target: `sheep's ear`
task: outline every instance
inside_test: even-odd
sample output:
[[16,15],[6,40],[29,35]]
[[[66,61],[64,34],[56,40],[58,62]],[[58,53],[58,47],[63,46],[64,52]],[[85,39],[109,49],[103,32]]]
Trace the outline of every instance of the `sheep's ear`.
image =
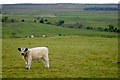
[[27,48],[24,50],[27,51],[29,49]]
[[19,51],[21,51],[21,48],[18,48]]

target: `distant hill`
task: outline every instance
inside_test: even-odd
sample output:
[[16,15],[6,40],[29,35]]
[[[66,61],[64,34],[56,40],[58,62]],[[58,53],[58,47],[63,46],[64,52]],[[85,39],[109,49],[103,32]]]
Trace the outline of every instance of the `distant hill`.
[[[58,35],[66,36],[70,35],[85,36],[92,36],[111,37],[116,37],[118,33],[113,33],[113,29],[114,31],[118,30],[118,22],[117,24],[118,19],[117,15],[118,15],[117,11],[118,5],[116,4],[68,4],[70,3],[65,4],[61,3],[62,4],[6,4],[2,5],[2,9],[1,12],[3,15],[2,19],[3,25],[2,23],[3,38],[25,37],[28,36],[33,35],[37,37],[41,37],[44,34],[48,36],[60,36]],[[115,8],[117,10],[101,10],[101,8],[104,9],[111,9]],[[48,24],[44,23],[45,24],[41,23],[41,21],[42,19],[48,22],[46,23]],[[60,25],[62,26],[57,25],[61,22],[59,21],[64,21],[64,24]],[[109,31],[108,25],[112,25],[113,26]],[[94,8],[97,10],[93,10],[89,8]],[[84,10],[87,9],[89,10]]]
[[32,14],[42,14],[47,13],[45,14],[50,13],[48,14],[52,13],[50,14],[65,13],[69,13],[74,12],[72,13],[77,12],[82,12],[86,10],[102,10],[106,11],[105,10],[107,11],[116,10],[117,12],[118,8],[118,4],[80,4],[64,3],[59,3],[57,4],[4,4],[2,5],[2,9],[1,13],[6,14],[29,14],[27,13]]

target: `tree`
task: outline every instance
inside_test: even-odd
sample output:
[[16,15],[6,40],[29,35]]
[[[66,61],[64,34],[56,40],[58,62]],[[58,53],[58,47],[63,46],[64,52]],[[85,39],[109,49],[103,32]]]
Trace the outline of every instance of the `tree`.
[[57,26],[59,26],[63,24],[64,24],[65,21],[64,20],[60,20],[56,22]]
[[34,22],[37,22],[35,19]]
[[15,19],[11,18],[13,19],[10,19],[10,22],[15,22]]
[[44,23],[44,19],[42,17],[39,22],[40,23]]
[[108,30],[112,31],[110,32],[114,31],[114,29],[113,25],[108,25]]
[[46,20],[45,18],[44,23],[47,24],[48,22],[47,18]]
[[94,29],[92,27],[88,26],[87,25],[86,29]]
[[23,19],[20,21],[25,22],[25,20]]
[[8,21],[8,17],[6,16],[4,17],[2,17],[2,22],[7,22]]

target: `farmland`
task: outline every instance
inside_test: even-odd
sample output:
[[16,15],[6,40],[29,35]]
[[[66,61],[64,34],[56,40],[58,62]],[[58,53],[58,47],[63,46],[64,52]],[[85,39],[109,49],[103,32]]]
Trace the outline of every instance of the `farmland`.
[[[2,64],[2,77],[5,78],[118,78],[118,63],[119,65],[118,56],[118,35],[119,31],[115,33],[114,29],[118,29],[118,21],[117,12],[116,10],[112,11],[101,11],[97,10],[93,11],[89,10],[84,10],[84,8],[95,7],[93,6],[99,7],[103,7],[107,8],[112,6],[116,7],[116,5],[104,5],[98,5],[72,4],[53,4],[49,5],[45,4],[46,5],[34,4],[18,4],[14,5],[3,5],[3,13],[2,17],[7,19],[2,23]],[[25,63],[17,49],[19,47],[26,47],[31,48],[38,46],[46,46],[49,48],[50,68],[45,70],[43,62],[32,62],[31,69],[32,70],[28,71],[25,69]],[[40,20],[42,19],[48,22],[46,23],[41,23]],[[63,24],[57,25],[58,21],[63,21]],[[31,35],[34,35],[34,38],[26,38]],[[108,29],[111,25],[113,29],[113,30]],[[47,37],[42,37],[42,35],[44,35]]]
[[[3,61],[3,78],[116,78],[118,77],[117,72],[117,55],[118,57],[117,51],[118,53],[117,39],[115,38],[111,38],[91,37],[81,37],[77,36],[69,37],[71,36],[67,36],[65,37],[60,37],[40,38],[33,38],[29,39],[25,38],[17,39],[3,39],[3,57],[2,55]],[[17,50],[18,47],[34,47],[36,46],[48,46],[49,50],[50,66],[52,66],[48,69],[45,69],[44,66],[43,62],[37,63],[33,61],[31,66],[31,70],[28,72],[25,68],[25,64],[24,59],[23,61],[20,54]]]
[[[69,15],[67,18],[67,14],[62,15],[64,14],[62,14],[55,17],[50,17],[50,14],[49,17],[42,16],[42,17],[39,15],[29,15],[31,14],[25,15],[8,15],[6,14],[2,16],[6,16],[10,19],[15,19],[16,22],[12,22],[3,23],[3,38],[8,38],[12,37],[12,33],[15,33],[16,37],[24,37],[28,35],[34,34],[36,36],[43,36],[41,35],[45,34],[49,36],[55,36],[59,34],[66,35],[71,35],[88,36],[95,36],[112,37],[117,37],[117,34],[112,32],[105,32],[104,29],[109,27],[108,26],[108,25],[112,25],[116,28],[118,28],[117,14],[112,14],[114,13],[108,14],[94,14],[96,15],[89,14],[85,13],[87,14],[68,14]],[[40,21],[35,19],[38,18],[40,18],[38,17],[43,18],[48,20],[50,24],[42,24],[38,22]],[[63,25],[59,26],[56,25],[55,22],[60,20],[64,20],[66,22]],[[90,30],[86,29],[89,27],[92,29]],[[22,20],[23,18],[25,22],[20,21]],[[101,32],[99,29],[99,27],[102,30]],[[36,22],[33,21],[36,20]]]

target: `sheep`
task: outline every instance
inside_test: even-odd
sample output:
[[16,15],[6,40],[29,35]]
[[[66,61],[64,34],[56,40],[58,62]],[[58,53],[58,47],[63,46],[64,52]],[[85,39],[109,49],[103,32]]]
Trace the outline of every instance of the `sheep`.
[[31,39],[32,38],[35,36],[31,35]]
[[49,68],[49,63],[48,52],[48,48],[46,47],[37,47],[33,48],[29,48],[31,49],[25,48],[18,48],[18,49],[20,52],[26,64],[26,69],[29,70],[31,65],[31,61],[34,60],[38,60],[43,59],[44,63],[46,68]]
[[33,38],[35,36],[33,35],[29,35],[31,36],[26,36],[26,38]]
[[45,35],[41,35],[44,37],[45,37]]
[[28,35],[26,38],[30,38]]

